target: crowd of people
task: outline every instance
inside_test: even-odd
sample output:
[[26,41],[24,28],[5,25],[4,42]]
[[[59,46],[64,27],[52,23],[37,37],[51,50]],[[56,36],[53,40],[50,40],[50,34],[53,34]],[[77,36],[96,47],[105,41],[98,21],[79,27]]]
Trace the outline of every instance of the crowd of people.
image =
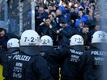
[[9,33],[4,29],[0,27],[0,64],[3,65],[3,72],[4,80],[102,80],[102,75],[104,58],[104,54],[106,54],[106,49],[101,47],[102,45],[106,48],[107,40],[107,32],[101,30],[99,24],[99,17],[95,17],[97,16],[95,11],[96,5],[96,1],[92,0],[59,0],[44,0],[44,3],[38,3],[36,7],[36,16],[35,18],[36,22],[35,29],[37,30],[26,30],[19,36]]
[[48,4],[44,4],[44,6],[39,4],[38,5],[37,7],[36,5],[36,19],[35,17],[36,23],[36,30],[41,36],[46,35],[47,35],[51,36],[54,41],[54,46],[59,45],[63,43],[67,44],[68,41],[67,41],[71,36],[75,34],[79,34],[82,35],[85,41],[85,46],[89,48],[91,40],[91,37],[94,32],[100,29],[98,22],[99,24],[99,18],[97,14],[96,16],[96,9],[95,9],[97,4],[96,3],[94,0],[85,0],[81,1],[77,0],[60,0],[59,4],[57,0],[55,3],[55,0],[49,0],[49,2],[47,1]]

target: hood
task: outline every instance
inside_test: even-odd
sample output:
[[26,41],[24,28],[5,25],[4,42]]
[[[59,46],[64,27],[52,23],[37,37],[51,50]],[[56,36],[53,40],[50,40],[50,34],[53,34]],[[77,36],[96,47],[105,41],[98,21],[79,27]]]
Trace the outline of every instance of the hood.
[[10,48],[9,50],[8,48],[8,53],[15,53],[13,52],[19,51],[19,48]]
[[107,50],[106,47],[107,49],[107,44],[105,43],[94,43],[91,45],[91,49],[95,49],[107,51]]
[[68,48],[73,49],[74,49],[78,51],[84,51],[85,49],[83,45],[78,45],[76,46],[71,46]]
[[40,53],[40,47],[38,46],[27,46],[25,47],[20,47],[20,51],[23,52],[28,55],[39,55]]
[[53,49],[53,47],[51,46],[40,46],[40,51],[52,51]]

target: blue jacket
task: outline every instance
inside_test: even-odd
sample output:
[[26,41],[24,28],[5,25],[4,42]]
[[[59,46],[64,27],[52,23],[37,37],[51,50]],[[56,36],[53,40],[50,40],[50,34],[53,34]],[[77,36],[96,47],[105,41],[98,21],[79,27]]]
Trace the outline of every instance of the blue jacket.
[[80,18],[76,19],[75,26],[75,27],[79,27],[77,26],[81,23],[79,22],[86,22],[88,19],[88,17],[84,15],[85,16],[83,16]]

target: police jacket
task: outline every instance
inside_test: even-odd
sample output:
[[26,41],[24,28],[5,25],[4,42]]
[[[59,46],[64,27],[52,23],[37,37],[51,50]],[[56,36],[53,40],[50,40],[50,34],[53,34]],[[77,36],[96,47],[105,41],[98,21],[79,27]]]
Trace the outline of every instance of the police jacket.
[[[65,60],[62,66],[62,80],[84,80],[84,74],[86,62],[86,55],[84,51],[84,47],[82,46],[71,46],[73,47],[69,47],[69,52],[68,50],[69,55],[68,56]],[[88,64],[87,65],[88,67]]]
[[56,50],[55,51],[54,47],[50,46],[41,46],[40,54],[46,59],[49,61],[47,62],[53,63],[57,63],[58,58],[58,54]]
[[49,68],[50,68],[50,72],[52,76],[54,79],[55,80],[59,80],[59,66],[58,62],[59,60],[59,56],[55,48],[51,46],[41,46],[41,51],[40,52],[41,56],[42,56],[47,60]]
[[104,45],[103,44],[92,44],[91,49],[90,48],[89,52],[91,56],[91,61],[92,59],[91,63],[92,61],[92,67],[90,71],[93,71],[92,74],[94,77],[93,76],[94,80],[101,80],[102,78],[102,76],[103,72],[102,74],[104,61],[104,56],[106,53],[106,49],[102,48],[101,49],[101,45],[102,45],[104,46],[105,44]]
[[[47,62],[37,53],[35,52],[33,47],[21,47],[21,50],[19,51],[17,51],[13,53],[10,54],[12,54],[9,60],[8,61],[6,72],[8,74],[4,76],[6,80],[51,80],[51,78],[50,74],[48,70]],[[35,53],[32,53],[33,52]]]

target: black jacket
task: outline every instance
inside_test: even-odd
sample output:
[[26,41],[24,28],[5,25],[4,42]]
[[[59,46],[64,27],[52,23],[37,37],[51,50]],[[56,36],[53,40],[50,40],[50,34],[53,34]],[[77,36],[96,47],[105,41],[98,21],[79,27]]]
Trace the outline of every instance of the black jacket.
[[90,74],[87,78],[86,75],[85,76],[86,73],[84,72],[88,72],[87,69],[87,68],[91,67],[90,63],[87,63],[88,59],[87,58],[88,55],[84,52],[84,50],[83,46],[73,46],[75,47],[70,47],[68,52],[69,54],[65,61],[64,62],[62,66],[62,80],[92,80],[90,78]]
[[[103,77],[102,73],[103,75],[103,68],[104,60],[104,56],[106,53],[106,49],[102,48],[101,47],[102,44],[94,44],[90,47],[92,48],[87,52],[91,55],[92,69],[89,71],[94,71],[90,73],[93,75],[93,79],[91,80],[102,80],[102,75]],[[104,45],[105,45],[105,44],[104,43]]]
[[57,52],[54,48],[55,47],[49,46],[41,46],[41,51],[40,52],[41,56],[42,56],[47,60],[48,64],[48,65],[50,68],[50,72],[52,76],[54,79],[55,80],[59,80],[59,63],[58,65],[59,58],[58,60],[59,56]]
[[31,54],[30,56],[31,47],[29,51],[27,49],[27,55],[25,50],[17,51],[16,51],[5,56],[6,61],[4,62],[6,63],[3,63],[5,67],[4,72],[4,76],[6,80],[52,80],[50,75],[46,60],[41,57],[37,52],[37,54],[31,53]]

